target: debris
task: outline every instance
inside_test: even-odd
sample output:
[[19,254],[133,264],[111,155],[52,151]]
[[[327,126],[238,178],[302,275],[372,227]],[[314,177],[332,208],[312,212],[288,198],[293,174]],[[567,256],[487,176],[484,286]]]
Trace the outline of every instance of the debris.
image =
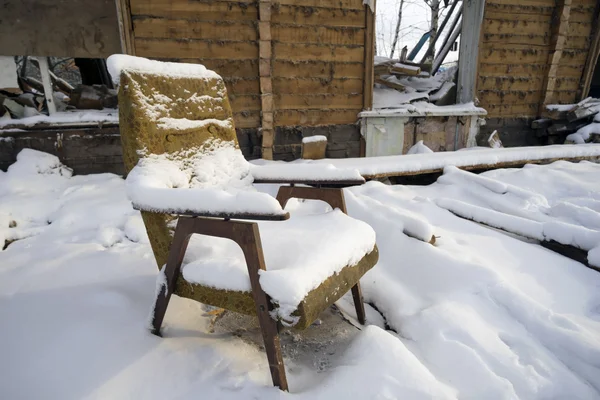
[[591,98],[587,98],[576,104],[558,104],[546,106],[546,118],[540,119],[533,121],[531,127],[537,131],[537,137],[546,137],[548,144],[560,143],[571,144],[578,144],[594,142],[600,142],[600,124],[597,120],[600,115],[600,99]]
[[502,148],[504,147],[501,140],[500,139],[497,130],[494,130],[488,139],[488,142],[491,148]]
[[94,85],[90,86],[84,85],[79,85],[73,90],[68,104],[78,109],[94,109],[101,110],[104,108],[116,108],[118,103],[117,96],[117,91],[114,89],[110,89],[104,85]]

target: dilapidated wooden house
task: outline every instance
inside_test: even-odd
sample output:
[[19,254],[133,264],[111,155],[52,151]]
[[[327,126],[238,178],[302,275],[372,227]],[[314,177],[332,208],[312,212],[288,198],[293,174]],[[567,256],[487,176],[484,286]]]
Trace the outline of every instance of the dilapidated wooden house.
[[[301,156],[301,138],[318,134],[327,136],[327,157],[353,157],[383,154],[402,154],[421,139],[435,151],[452,150],[477,143],[485,145],[489,134],[497,129],[505,146],[546,143],[531,127],[532,120],[545,116],[547,104],[576,102],[598,90],[600,70],[597,66],[599,50],[599,6],[597,0],[462,0],[462,15],[455,35],[445,46],[451,46],[460,30],[459,66],[456,81],[457,103],[477,102],[485,111],[465,112],[455,109],[437,109],[420,114],[413,111],[373,110],[375,0],[69,0],[0,0],[0,56],[73,57],[80,60],[105,58],[114,53],[124,53],[156,59],[203,64],[224,76],[233,109],[240,145],[246,157],[290,160]],[[7,168],[20,148],[31,147],[57,154],[77,172],[122,172],[118,124],[114,111],[99,119],[72,116],[26,127],[0,121],[0,127],[26,129],[26,133],[2,133],[0,144],[0,168]],[[57,83],[42,75],[45,87]],[[485,115],[487,124],[479,126]]]
[[[238,0],[112,0],[91,1],[68,0],[58,3],[47,1],[3,2],[6,12],[0,18],[0,55],[21,55],[87,57],[106,57],[114,53],[124,53],[156,59],[203,64],[223,76],[227,86],[242,151],[249,158],[293,159],[300,156],[302,136],[325,134],[329,140],[327,156],[332,157],[360,156],[360,127],[357,123],[360,111],[371,108],[373,79],[374,17],[371,6],[363,4],[363,0]],[[26,22],[22,16],[41,21],[40,25]],[[18,41],[10,39],[18,31]]]

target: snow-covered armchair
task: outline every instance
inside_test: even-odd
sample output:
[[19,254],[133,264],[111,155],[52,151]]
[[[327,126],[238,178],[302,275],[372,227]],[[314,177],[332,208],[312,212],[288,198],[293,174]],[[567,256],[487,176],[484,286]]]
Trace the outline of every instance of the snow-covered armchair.
[[[283,325],[300,329],[310,326],[320,313],[351,289],[359,322],[365,323],[364,307],[360,292],[359,279],[376,264],[378,257],[374,231],[366,223],[347,217],[341,186],[362,183],[364,179],[355,171],[336,170],[332,167],[308,166],[298,169],[250,166],[239,150],[230,106],[222,77],[200,65],[166,63],[117,54],[108,59],[110,73],[119,84],[119,117],[125,167],[128,172],[126,188],[134,207],[141,211],[159,269],[156,301],[152,317],[152,331],[158,336],[171,294],[237,312],[258,316],[274,384],[287,391],[287,384],[277,332]],[[290,217],[283,207],[291,197],[325,200],[334,211],[316,215]],[[256,181],[306,183],[317,187],[282,186],[276,199],[253,188],[252,183]]]

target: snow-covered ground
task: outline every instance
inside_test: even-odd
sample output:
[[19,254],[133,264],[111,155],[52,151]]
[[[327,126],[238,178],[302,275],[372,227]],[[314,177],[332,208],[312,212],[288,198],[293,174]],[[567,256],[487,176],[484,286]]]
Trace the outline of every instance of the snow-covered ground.
[[[536,220],[551,218],[600,231],[600,166],[589,163],[571,164],[565,162],[485,173],[483,184],[450,171],[435,184],[425,187],[389,186],[374,181],[345,191],[349,215],[369,223],[376,231],[381,261],[361,281],[367,306],[369,326],[360,330],[344,321],[336,310],[325,312],[322,322],[301,333],[284,334],[284,354],[291,391],[288,395],[272,388],[265,355],[250,335],[249,319],[226,315],[217,323],[202,304],[174,297],[167,313],[163,339],[148,334],[145,323],[153,300],[157,270],[140,216],[126,198],[124,181],[116,175],[106,174],[73,177],[54,157],[25,152],[7,173],[0,172],[0,242],[11,242],[0,254],[0,399],[156,398],[255,399],[295,398],[308,399],[558,399],[600,399],[600,274],[527,240],[466,221],[435,204],[442,198]],[[326,211],[323,203],[293,201],[288,206],[291,216]],[[351,305],[345,297],[337,304],[349,320],[353,320]],[[436,237],[435,246],[413,237],[426,239],[432,232]],[[262,192],[274,194],[276,186],[259,185]]]

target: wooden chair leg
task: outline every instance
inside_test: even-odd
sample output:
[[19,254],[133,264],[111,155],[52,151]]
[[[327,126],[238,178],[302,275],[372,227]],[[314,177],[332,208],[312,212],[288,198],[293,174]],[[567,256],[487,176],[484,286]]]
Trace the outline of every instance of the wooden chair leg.
[[157,296],[153,311],[151,326],[152,326],[151,333],[158,336],[161,336],[160,330],[171,296],[175,289],[175,284],[180,272],[181,266],[190,237],[192,233],[192,219],[188,217],[180,217],[177,224],[170,250],[167,263],[164,268],[160,273],[165,275],[166,282],[162,286]]
[[366,317],[363,299],[360,286],[360,282],[357,282],[355,286],[351,289],[358,321],[363,325],[366,323]]
[[333,208],[339,208],[342,212],[347,213],[345,203],[343,189],[339,188],[299,187],[295,186],[281,186],[276,197],[282,208],[284,209],[289,199],[294,198],[303,199],[320,200],[326,202]]
[[246,232],[238,231],[236,242],[238,242],[244,253],[249,273],[250,280],[258,318],[264,342],[273,384],[284,391],[288,391],[288,385],[281,352],[280,340],[278,332],[278,323],[271,317],[270,313],[273,309],[271,298],[264,291],[259,282],[259,270],[266,270],[261,241],[257,224],[254,223],[246,225],[247,229]]

